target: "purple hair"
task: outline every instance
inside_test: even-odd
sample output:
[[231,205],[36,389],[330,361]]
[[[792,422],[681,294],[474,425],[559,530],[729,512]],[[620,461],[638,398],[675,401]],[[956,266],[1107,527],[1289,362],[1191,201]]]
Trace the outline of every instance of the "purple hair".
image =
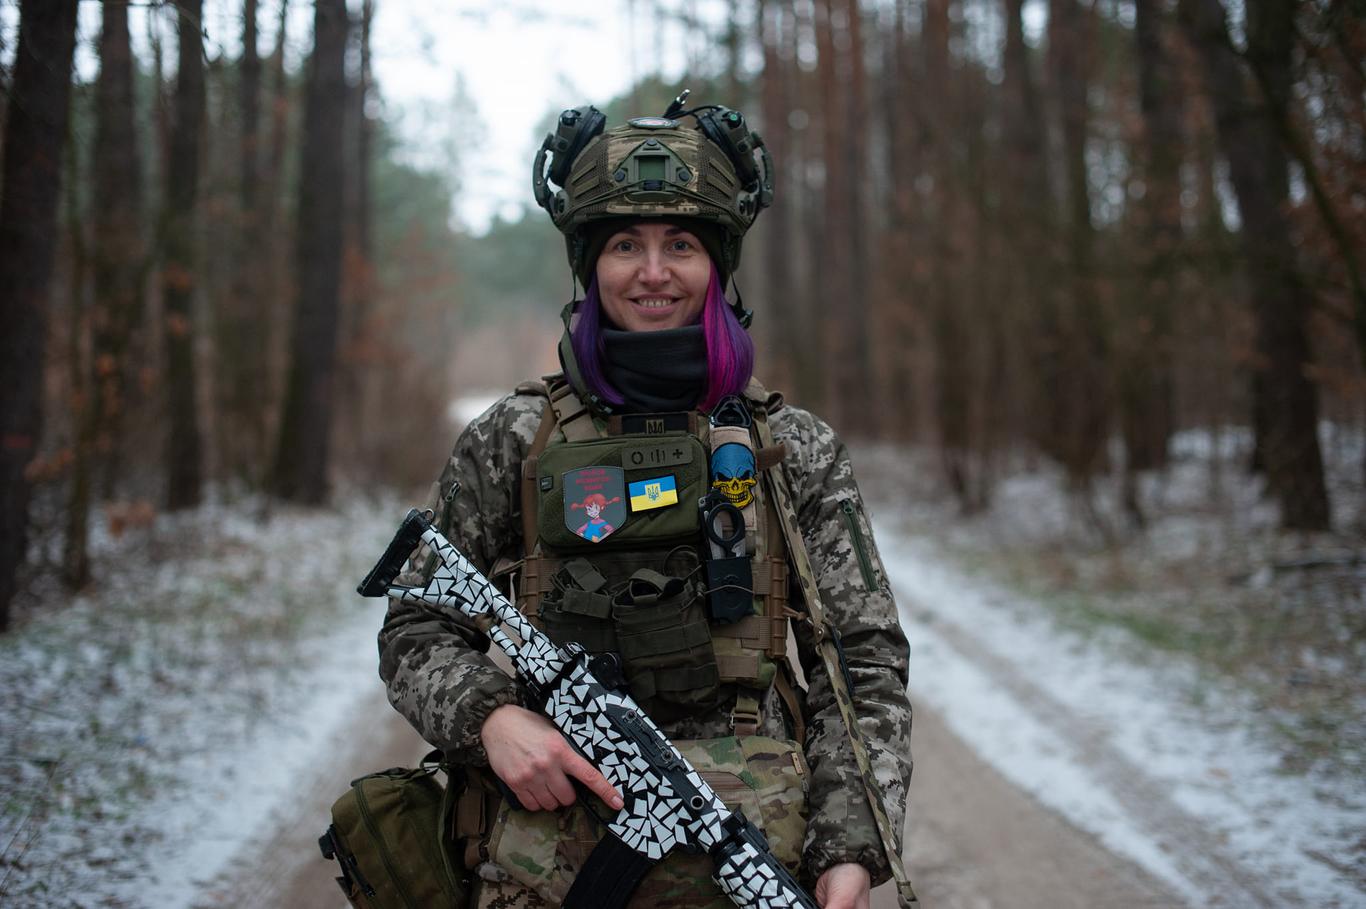
[[[713,263],[701,318],[707,351],[707,387],[698,408],[709,412],[724,396],[742,393],[752,375],[754,356],[753,341],[739,322],[724,295],[717,270]],[[594,276],[577,310],[578,320],[571,335],[571,343],[580,373],[588,391],[615,405],[624,403],[625,397],[608,382],[603,372],[604,343],[601,332],[603,318],[597,280]]]

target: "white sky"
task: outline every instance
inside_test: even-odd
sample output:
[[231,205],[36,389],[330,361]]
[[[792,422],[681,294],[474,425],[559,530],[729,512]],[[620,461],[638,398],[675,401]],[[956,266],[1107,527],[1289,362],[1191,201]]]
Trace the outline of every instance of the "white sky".
[[[490,11],[483,3],[412,0],[379,0],[372,43],[375,72],[391,121],[395,122],[415,158],[430,166],[441,166],[443,140],[453,140],[462,158],[457,217],[473,230],[482,230],[497,211],[510,218],[531,201],[530,176],[532,158],[541,138],[535,126],[551,111],[588,103],[602,104],[628,88],[635,76],[660,70],[676,77],[682,72],[682,51],[656,66],[655,37],[638,10],[635,30],[641,41],[632,53],[630,2],[617,0],[572,5],[544,0],[522,0]],[[451,122],[459,83],[477,118],[466,131]]]
[[[603,104],[627,89],[635,79],[658,71],[685,88],[687,61],[711,57],[717,51],[698,30],[688,30],[678,22],[683,14],[715,24],[737,3],[740,22],[753,22],[753,3],[748,0],[596,0],[572,5],[554,0],[509,0],[496,8],[478,0],[377,0],[372,45],[375,74],[386,105],[384,117],[398,129],[406,158],[430,169],[452,170],[459,188],[454,218],[470,229],[482,233],[496,212],[510,218],[532,203],[529,178],[532,158],[541,138],[536,126],[550,112],[587,103]],[[204,26],[209,57],[240,55],[241,0],[205,0]],[[290,0],[289,62],[297,67],[311,48],[312,0]],[[100,4],[81,3],[79,69],[82,78],[92,79],[99,68],[94,48],[99,32]],[[258,49],[264,55],[273,49],[281,0],[260,0]],[[150,58],[147,30],[148,5],[134,5],[129,14],[136,51],[145,64]],[[1032,42],[1041,38],[1044,2],[1028,0],[1025,23]],[[14,34],[18,14],[14,0],[0,0],[0,29],[9,40]],[[174,69],[174,40],[168,11],[162,11],[167,70]],[[8,59],[13,51],[8,39],[0,57]],[[362,0],[347,0],[357,12]],[[664,23],[658,10],[671,11]]]
[[[372,46],[374,72],[386,107],[383,115],[398,128],[407,158],[432,169],[450,168],[454,152],[459,158],[456,220],[480,232],[498,211],[510,218],[531,201],[530,176],[532,158],[541,138],[535,126],[550,112],[587,103],[603,104],[627,89],[637,77],[657,72],[682,80],[685,59],[706,53],[702,39],[685,32],[675,18],[664,28],[658,27],[648,9],[664,8],[713,21],[725,14],[731,0],[603,0],[571,5],[553,0],[511,0],[497,7],[477,0],[375,0]],[[208,57],[240,55],[241,0],[205,0],[204,24]],[[77,68],[81,78],[93,79],[98,70],[99,3],[82,3]],[[296,68],[311,49],[312,0],[291,0],[287,60]],[[271,53],[275,40],[281,0],[260,0],[258,48],[261,54]],[[136,53],[149,66],[148,6],[133,6],[129,22]],[[175,69],[175,42],[169,10],[161,11],[167,73]],[[0,30],[10,39],[16,30],[17,8],[0,0]],[[2,56],[8,61],[13,52],[7,40]],[[361,0],[348,0],[348,5],[358,14]]]

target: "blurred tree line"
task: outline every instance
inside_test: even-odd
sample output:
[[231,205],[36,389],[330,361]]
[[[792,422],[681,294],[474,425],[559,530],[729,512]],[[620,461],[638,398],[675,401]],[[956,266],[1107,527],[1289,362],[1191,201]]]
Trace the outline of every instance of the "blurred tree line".
[[[150,3],[101,2],[96,34],[78,34],[98,62],[97,74],[84,82],[72,66],[78,43],[77,0],[22,0],[11,64],[0,72],[5,178],[0,186],[1,430],[0,627],[5,625],[18,567],[32,538],[58,561],[64,579],[76,588],[88,581],[91,510],[104,502],[111,525],[146,520],[158,509],[195,506],[210,482],[302,503],[323,502],[330,478],[380,476],[398,483],[426,482],[450,444],[434,422],[444,411],[448,345],[461,317],[450,180],[406,163],[383,120],[369,52],[375,0],[293,0],[313,26],[303,38],[290,35],[291,0],[232,0],[237,43],[207,27],[201,0]],[[30,508],[35,491],[47,507]],[[223,44],[241,44],[232,59]]]
[[754,110],[779,171],[777,202],[761,223],[748,267],[762,287],[760,330],[771,380],[851,434],[925,440],[936,445],[947,481],[966,511],[985,507],[1007,452],[1035,451],[1059,464],[1082,501],[1100,473],[1121,474],[1129,519],[1141,526],[1145,512],[1137,476],[1166,465],[1172,433],[1190,427],[1251,426],[1255,442],[1250,469],[1262,472],[1287,529],[1324,530],[1332,524],[1317,427],[1326,418],[1359,434],[1366,423],[1366,262],[1366,23],[1360,5],[1340,0],[1029,0],[760,0],[740,28],[758,44],[762,69],[739,102]]
[[[547,98],[545,131],[558,108],[593,101],[614,121],[663,109],[680,88],[745,111],[761,130],[777,164],[777,201],[753,231],[737,281],[755,310],[760,377],[849,434],[931,445],[964,511],[986,508],[1008,458],[1022,452],[1057,463],[1082,504],[1100,475],[1119,474],[1132,524],[1145,520],[1139,475],[1163,468],[1178,429],[1250,426],[1255,443],[1248,469],[1263,473],[1287,529],[1320,530],[1332,526],[1318,427],[1326,419],[1360,434],[1366,423],[1366,243],[1366,25],[1350,0],[739,0],[719,6],[679,0],[627,0],[622,11],[654,31],[655,60],[676,45],[687,59],[683,83],[647,74],[618,99]],[[111,520],[137,520],[135,500],[173,509],[198,503],[207,483],[318,504],[336,476],[428,482],[451,442],[439,419],[450,404],[455,344],[479,320],[498,323],[464,350],[472,362],[524,360],[526,376],[546,370],[541,331],[571,288],[560,239],[537,209],[469,238],[451,226],[452,178],[408,164],[384,120],[369,47],[377,0],[292,0],[312,21],[290,64],[290,0],[226,0],[241,31],[231,42],[204,26],[202,0],[100,3],[93,80],[73,75],[78,0],[1,0],[19,26],[0,34],[0,115],[4,129],[0,216],[0,489],[0,628],[29,535],[62,540],[61,571],[74,586],[87,580],[91,508],[102,501]],[[53,507],[30,509],[35,489]]]

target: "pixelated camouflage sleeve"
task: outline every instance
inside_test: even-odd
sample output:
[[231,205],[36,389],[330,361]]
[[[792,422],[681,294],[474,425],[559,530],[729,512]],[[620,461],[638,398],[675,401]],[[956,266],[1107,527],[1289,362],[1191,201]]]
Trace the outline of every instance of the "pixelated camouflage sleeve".
[[[519,685],[487,657],[487,639],[464,617],[392,600],[379,636],[380,674],[386,685],[390,702],[428,742],[442,749],[453,762],[483,765],[488,762],[478,734],[486,717],[498,706],[522,701]],[[500,553],[513,551],[520,541],[518,522],[520,468],[544,409],[544,397],[522,394],[505,397],[470,424],[460,436],[440,478],[436,521],[453,543],[486,575]],[[398,582],[405,584],[423,583],[434,565],[411,566]]]
[[[772,416],[775,437],[787,441],[790,451],[782,466],[796,500],[798,519],[828,618],[839,629],[854,685],[853,699],[893,830],[901,835],[912,762],[910,755],[911,709],[907,696],[908,646],[873,537],[846,448],[827,424],[801,409],[786,407]],[[814,878],[836,862],[858,862],[870,870],[875,885],[891,876],[829,679],[806,627],[798,624],[798,653],[808,681],[809,730],[805,750],[812,772],[809,802],[811,813],[803,854],[804,869]]]

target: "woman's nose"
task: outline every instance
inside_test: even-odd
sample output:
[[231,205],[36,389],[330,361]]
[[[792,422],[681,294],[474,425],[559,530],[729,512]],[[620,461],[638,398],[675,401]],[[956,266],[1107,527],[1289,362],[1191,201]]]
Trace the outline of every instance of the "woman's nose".
[[670,276],[668,265],[661,251],[655,250],[647,252],[642,262],[637,276],[641,282],[648,285],[658,285],[666,283]]

